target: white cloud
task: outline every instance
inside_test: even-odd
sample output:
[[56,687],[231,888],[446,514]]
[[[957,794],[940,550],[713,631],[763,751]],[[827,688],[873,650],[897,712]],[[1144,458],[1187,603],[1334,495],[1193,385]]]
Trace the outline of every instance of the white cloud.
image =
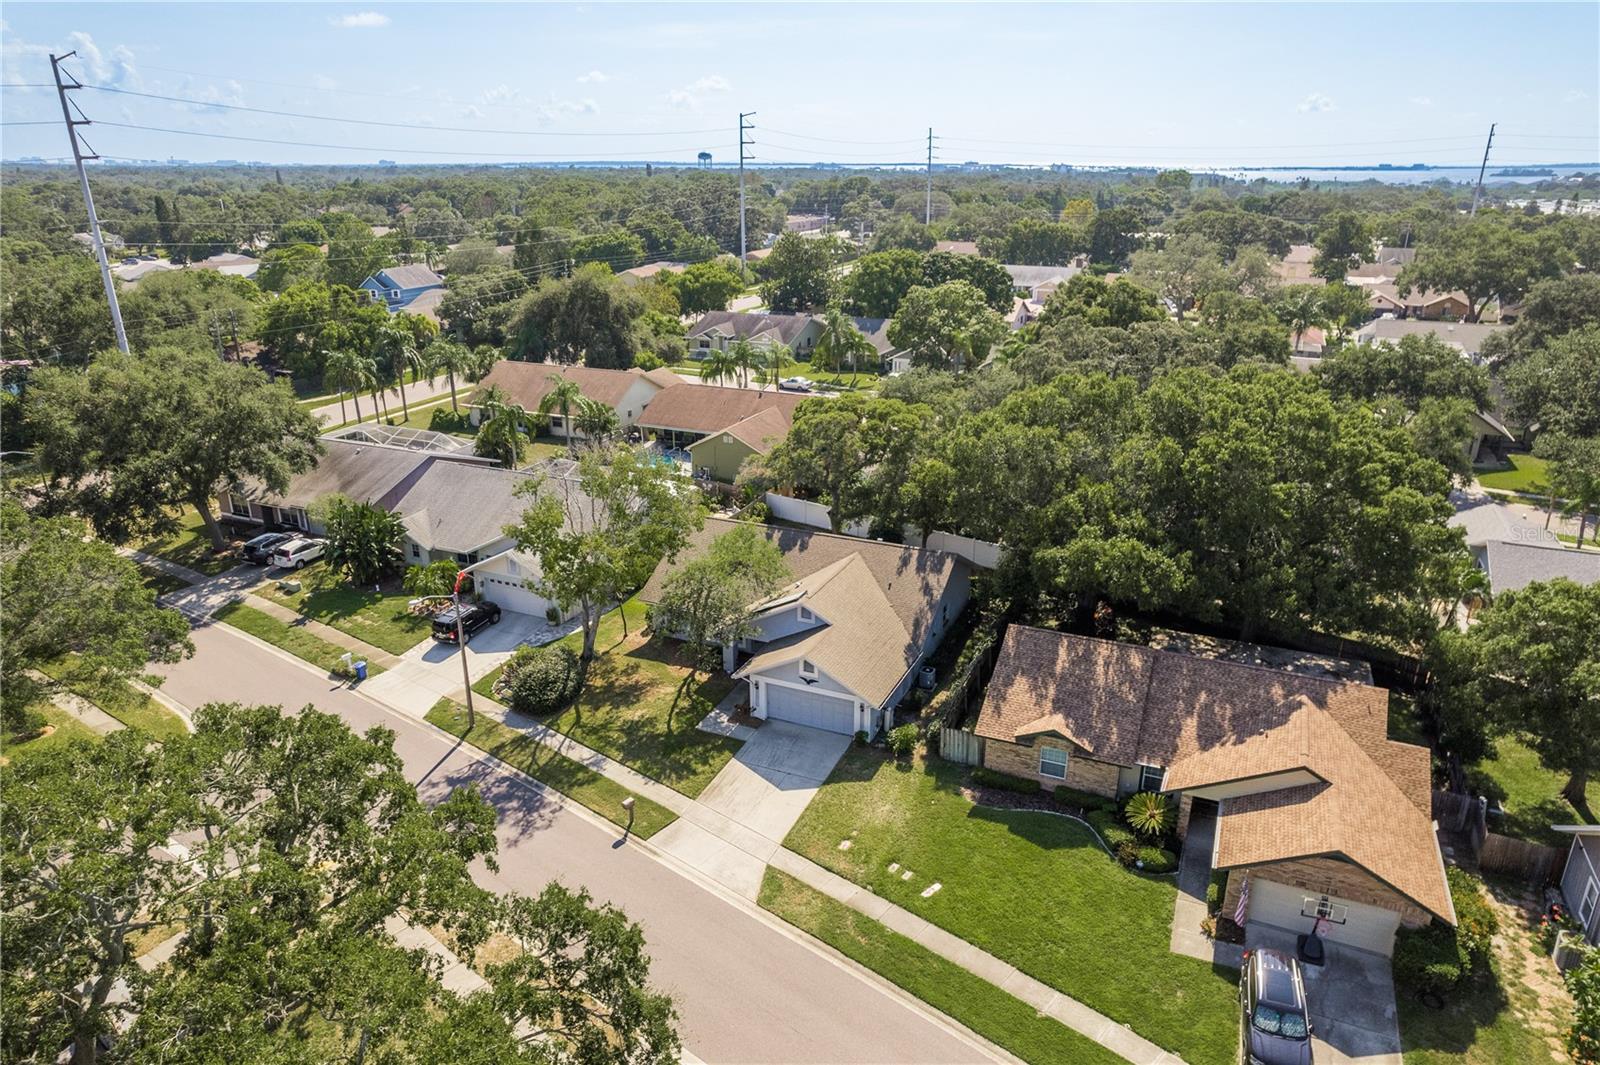
[[330,24],[340,28],[380,28],[390,24],[390,17],[372,10],[337,17],[330,19]]
[[139,87],[141,79],[134,65],[134,57],[131,51],[123,46],[115,47],[108,55],[101,50],[89,34],[81,31],[74,31],[69,36],[69,40],[85,75],[93,81],[119,87]]
[[1581,90],[1574,89],[1565,94],[1562,102],[1569,103],[1577,103],[1589,99],[1588,94]]
[[597,109],[595,101],[587,98],[578,100],[556,98],[553,93],[547,102],[538,106],[536,111],[543,124],[550,124],[562,118],[595,113]]
[[1325,94],[1318,92],[1312,92],[1299,104],[1298,111],[1314,113],[1321,112],[1329,112],[1335,110],[1336,106],[1333,100]]
[[610,76],[597,69],[577,77],[576,81],[581,84],[597,84],[604,83],[610,80]]
[[521,91],[506,84],[502,84],[493,88],[483,91],[483,101],[488,104],[494,106],[521,105],[529,102]]
[[1414,96],[1409,98],[1409,102],[1415,106],[1424,107],[1429,107],[1434,104],[1430,96]]
[[672,90],[667,93],[665,99],[671,106],[688,109],[697,109],[707,95],[728,93],[732,91],[731,83],[723,75],[707,75],[684,87]]

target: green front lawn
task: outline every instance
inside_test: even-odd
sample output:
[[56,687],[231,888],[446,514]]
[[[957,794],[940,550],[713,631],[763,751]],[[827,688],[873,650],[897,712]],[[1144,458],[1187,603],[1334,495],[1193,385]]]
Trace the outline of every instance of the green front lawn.
[[1079,1033],[1036,1011],[1033,1007],[913,941],[778,870],[767,869],[759,900],[759,905],[829,945],[982,1036],[1033,1065],[1111,1065],[1124,1059]]
[[[603,616],[596,646],[596,659],[590,664],[582,692],[573,706],[545,722],[551,727],[693,798],[698,795],[741,745],[739,741],[702,732],[695,726],[730,690],[733,682],[724,674],[698,674],[690,685],[688,666],[680,644],[664,637],[644,637],[645,604],[630,599],[624,606]],[[493,684],[500,674],[498,668],[474,684],[475,691],[493,698]],[[581,653],[581,632],[565,637],[563,644]],[[622,609],[627,611],[629,635],[622,637]]]
[[43,702],[32,707],[53,730],[47,735],[36,736],[20,742],[10,733],[0,737],[0,764],[34,758],[52,749],[64,746],[79,739],[92,741],[98,739],[98,734],[69,713],[48,702]]
[[137,563],[138,567],[143,577],[144,586],[154,591],[157,596],[180,589],[190,587],[189,583],[183,579],[145,564]]
[[[1192,1065],[1232,1065],[1236,1051],[1236,973],[1168,951],[1176,889],[1174,879],[1146,877],[1124,869],[1101,848],[1089,828],[1074,820],[1052,814],[976,807],[958,792],[964,769],[935,759],[899,764],[870,749],[850,749],[787,838],[784,845],[1002,959],[1179,1055]],[[943,887],[928,899],[920,893],[936,881]]]
[[1497,757],[1484,761],[1469,771],[1469,790],[1499,800],[1506,813],[1503,817],[1489,819],[1490,831],[1566,849],[1572,837],[1552,831],[1553,824],[1593,823],[1600,814],[1600,780],[1591,779],[1587,787],[1588,815],[1574,809],[1560,794],[1566,779],[1564,774],[1552,772],[1541,765],[1537,754],[1514,738],[1504,737],[1496,742]]
[[446,697],[440,699],[426,715],[426,720],[556,790],[619,826],[627,826],[628,819],[621,800],[632,796],[635,800],[634,834],[647,839],[676,819],[673,812],[540,743],[535,739],[480,713],[472,730],[466,728],[467,711],[464,705]]
[[392,584],[379,591],[353,586],[348,579],[320,561],[289,575],[288,579],[301,581],[301,591],[296,593],[281,591],[276,582],[266,582],[255,590],[257,594],[286,606],[307,617],[331,626],[369,644],[398,655],[404,653],[430,634],[430,618],[411,614],[407,605],[412,597]]
[[[128,727],[140,729],[160,741],[187,734],[188,730],[183,720],[156,699],[123,680],[111,679],[100,683],[87,682],[68,684],[71,691],[92,703]],[[43,671],[59,680],[67,675],[72,665],[70,656],[44,666]]]
[[[216,620],[226,623],[331,673],[347,652],[345,648],[327,641],[301,627],[286,623],[262,611],[235,601],[217,611],[214,616]],[[374,663],[369,663],[369,677],[381,673],[383,668]]]
[[1548,492],[1549,485],[1546,461],[1528,453],[1515,453],[1508,456],[1511,465],[1510,469],[1478,473],[1477,480],[1484,488],[1528,493],[1537,495]]
[[179,529],[169,536],[156,536],[145,541],[131,544],[134,549],[159,557],[211,576],[217,575],[240,563],[240,559],[230,552],[219,555],[213,554],[211,541],[199,513],[192,507],[185,507],[178,517]]

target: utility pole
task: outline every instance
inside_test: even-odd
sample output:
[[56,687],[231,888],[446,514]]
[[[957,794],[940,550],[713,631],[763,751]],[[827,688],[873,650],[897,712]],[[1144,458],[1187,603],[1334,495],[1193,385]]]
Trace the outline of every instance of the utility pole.
[[740,257],[741,277],[747,277],[747,247],[746,218],[745,179],[746,147],[753,145],[753,140],[747,140],[745,134],[754,128],[752,123],[746,123],[755,113],[739,113],[739,205]]
[[69,85],[63,81],[64,73],[59,65],[62,61],[75,55],[75,51],[61,56],[51,55],[52,68],[65,123],[80,181],[92,244],[99,264],[119,350],[126,354],[129,349],[116,291],[84,164],[86,159],[99,159],[98,154],[91,153],[85,156],[76,126],[91,124],[85,116],[75,121],[70,114],[77,106],[68,102],[67,91],[83,87],[74,77]]
[[931,126],[928,130],[927,141],[926,197],[925,216],[925,225],[931,225],[932,187],[932,164],[933,160],[934,136]]
[[1493,141],[1496,125],[1492,123],[1489,132],[1471,207],[1470,216],[1475,216],[1482,196],[1483,184],[1487,161]]

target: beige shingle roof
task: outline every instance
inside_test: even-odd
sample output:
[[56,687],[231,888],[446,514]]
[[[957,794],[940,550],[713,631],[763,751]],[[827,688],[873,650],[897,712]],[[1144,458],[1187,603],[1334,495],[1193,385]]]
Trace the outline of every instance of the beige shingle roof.
[[657,394],[646,407],[637,422],[641,427],[706,434],[721,431],[764,409],[775,409],[792,425],[794,408],[808,396],[796,393],[686,384],[682,387],[669,388]]
[[[816,531],[761,526],[764,535],[779,547],[795,581],[775,598],[800,595],[827,625],[820,629],[770,643],[746,665],[747,670],[804,656],[873,705],[881,705],[916,661],[934,623],[939,600],[952,580],[966,579],[967,562],[947,553]],[[723,519],[709,519],[675,560],[663,560],[638,596],[645,603],[657,602],[665,578],[683,563],[702,554],[714,539],[739,525]]]
[[689,446],[689,450],[708,440],[716,439],[723,434],[730,435],[759,454],[766,454],[779,442],[787,436],[792,423],[779,408],[767,407]]
[[553,375],[575,382],[585,397],[612,407],[619,405],[632,386],[641,380],[646,380],[663,389],[676,387],[683,384],[674,374],[670,383],[658,376],[652,377],[640,370],[617,370],[593,368],[585,366],[500,360],[482,381],[480,392],[474,395],[472,402],[476,402],[480,393],[492,386],[498,386],[505,390],[511,401],[532,411],[553,386],[549,379]]
[[1429,755],[1427,749],[1390,740],[1387,735],[1388,692],[1369,685],[1012,625],[1008,630],[975,728],[979,735],[1009,742],[1050,732],[1071,740],[1095,759],[1126,766],[1141,764],[1166,767],[1165,790],[1184,790],[1298,769],[1308,770],[1323,783],[1223,801],[1218,866],[1253,864],[1318,854],[1341,854],[1448,921],[1454,919],[1432,831]]

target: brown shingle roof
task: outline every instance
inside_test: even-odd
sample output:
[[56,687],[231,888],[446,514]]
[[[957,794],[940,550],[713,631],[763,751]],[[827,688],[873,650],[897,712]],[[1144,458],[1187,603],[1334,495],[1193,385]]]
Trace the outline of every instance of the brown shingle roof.
[[1073,741],[1095,759],[1123,766],[1146,765],[1166,767],[1166,790],[1185,790],[1298,769],[1308,770],[1323,783],[1223,801],[1218,866],[1242,865],[1326,853],[1344,855],[1441,917],[1454,920],[1432,832],[1429,755],[1425,749],[1387,738],[1388,692],[1368,685],[1013,625],[1009,628],[976,724],[977,735],[1010,742],[1049,732]]
[[787,435],[792,424],[791,419],[777,407],[766,407],[717,433],[710,434],[703,440],[690,445],[690,450],[706,440],[714,439],[723,434],[730,435],[759,454],[766,454]]
[[481,382],[482,388],[469,402],[475,402],[482,391],[494,385],[503,388],[513,402],[532,411],[553,386],[549,379],[552,374],[575,382],[585,397],[612,407],[617,406],[632,386],[642,379],[662,388],[675,387],[684,383],[673,375],[671,385],[664,385],[660,377],[651,377],[643,371],[602,369],[583,366],[501,360]]
[[[874,705],[881,705],[918,657],[934,623],[937,604],[952,580],[966,579],[968,563],[952,554],[815,531],[761,526],[763,534],[780,548],[795,583],[779,595],[802,594],[827,626],[768,644],[747,669],[804,656]],[[683,563],[702,554],[714,539],[739,525],[723,519],[709,519],[675,560],[663,560],[638,596],[645,603],[657,602],[664,579]]]
[[791,425],[795,407],[807,397],[803,394],[778,391],[771,392],[718,386],[686,384],[659,392],[647,405],[638,420],[641,427],[707,434],[720,431],[742,421],[761,410],[774,409]]

